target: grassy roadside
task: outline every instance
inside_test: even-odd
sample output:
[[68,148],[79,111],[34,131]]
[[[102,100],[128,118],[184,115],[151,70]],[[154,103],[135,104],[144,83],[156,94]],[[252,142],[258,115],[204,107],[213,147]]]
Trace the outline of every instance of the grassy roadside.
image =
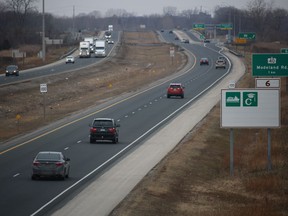
[[[222,216],[239,215],[263,216],[288,215],[288,149],[287,145],[288,137],[287,123],[288,103],[288,97],[286,92],[282,91],[281,97],[282,111],[282,127],[278,129],[272,129],[272,171],[267,172],[267,129],[234,129],[234,177],[229,176],[229,130],[220,128],[220,108],[218,103],[201,123],[185,137],[181,143],[155,167],[113,211],[109,216],[142,216],[155,215],[159,216],[176,215]],[[254,82],[250,74],[246,73],[238,84],[238,88],[254,88]],[[247,54],[246,63],[249,67],[251,57]],[[282,90],[286,88],[286,81],[282,79]]]

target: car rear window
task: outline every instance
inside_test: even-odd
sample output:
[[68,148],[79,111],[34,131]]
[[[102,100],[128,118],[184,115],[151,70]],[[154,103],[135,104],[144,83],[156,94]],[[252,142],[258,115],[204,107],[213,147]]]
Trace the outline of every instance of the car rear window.
[[39,160],[55,160],[57,161],[61,159],[61,158],[60,154],[56,153],[46,152],[44,153],[40,153],[38,154],[36,159]]
[[170,85],[170,88],[181,88],[181,86],[179,85]]
[[96,127],[109,127],[113,126],[113,122],[110,120],[96,120],[95,122],[94,120],[93,126]]

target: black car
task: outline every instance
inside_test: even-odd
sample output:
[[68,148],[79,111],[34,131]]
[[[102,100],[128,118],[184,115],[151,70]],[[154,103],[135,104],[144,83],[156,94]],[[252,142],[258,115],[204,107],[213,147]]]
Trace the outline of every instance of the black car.
[[114,143],[118,143],[119,129],[120,125],[116,123],[114,119],[110,118],[95,118],[90,126],[90,143],[94,143],[100,140],[100,141],[104,141],[109,140],[113,142]]
[[13,75],[19,76],[19,70],[17,65],[10,65],[6,67],[6,76]]

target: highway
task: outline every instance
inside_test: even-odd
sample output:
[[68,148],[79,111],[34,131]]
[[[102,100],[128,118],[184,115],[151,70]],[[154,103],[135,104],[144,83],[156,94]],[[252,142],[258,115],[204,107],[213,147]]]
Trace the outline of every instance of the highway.
[[[199,66],[200,57],[208,57],[210,62],[214,62],[219,55],[219,48],[209,44],[208,48],[199,43],[184,44],[178,41],[174,41],[174,36],[165,32],[161,36],[168,42],[179,43],[187,52],[191,52],[191,67],[182,72],[178,77],[173,77],[146,90],[118,98],[114,100],[93,108],[71,118],[56,123],[45,129],[23,137],[18,138],[2,146],[0,150],[0,207],[2,215],[42,215],[53,208],[56,204],[85,187],[88,183],[95,179],[111,165],[126,154],[170,121],[198,98],[204,92],[216,83],[227,74],[228,69],[215,69],[214,64]],[[42,150],[61,151],[71,159],[71,171],[69,179],[62,181],[47,179],[36,181],[31,181],[31,165],[33,157]],[[110,117],[115,119],[121,124],[118,144],[103,143],[89,144],[89,125],[94,117]],[[170,82],[181,82],[185,87],[185,99],[176,98],[166,99],[166,89]],[[47,73],[52,70],[48,68]]]
[[[105,58],[95,58],[94,53],[93,55],[92,53],[90,58],[79,58],[79,49],[77,49],[73,54],[75,57],[75,63],[73,64],[71,63],[65,64],[65,57],[61,60],[51,64],[46,65],[41,67],[33,68],[21,71],[19,76],[12,76],[6,77],[5,74],[1,75],[0,76],[0,85],[6,85],[15,82],[19,82],[35,78],[39,78],[39,77],[52,75],[70,71],[74,71],[76,70],[83,69],[88,66],[91,65],[99,63],[105,60]],[[106,44],[106,47],[107,55],[110,56],[119,40],[120,36],[120,32],[114,32],[111,39],[116,43],[112,44]]]

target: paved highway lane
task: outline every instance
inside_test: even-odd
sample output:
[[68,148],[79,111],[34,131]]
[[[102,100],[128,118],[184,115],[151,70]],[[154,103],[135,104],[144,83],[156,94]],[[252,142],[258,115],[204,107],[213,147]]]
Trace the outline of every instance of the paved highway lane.
[[[1,75],[0,76],[0,85],[4,85],[9,84],[15,82],[27,80],[43,76],[51,75],[81,69],[98,63],[101,61],[105,60],[105,58],[95,58],[94,54],[91,55],[91,58],[79,58],[78,53],[79,53],[79,49],[77,49],[74,53],[75,58],[75,62],[73,65],[72,63],[66,64],[65,62],[65,58],[54,63],[41,67],[20,71],[20,75],[18,76],[12,76],[6,77],[5,74]],[[120,33],[115,31],[112,35],[112,40],[116,43],[114,44],[106,44],[107,51],[108,55],[109,56],[118,42],[119,41]]]
[[[83,186],[90,180],[97,178],[100,172],[122,155],[120,152],[124,151],[133,147],[140,143],[165,123],[169,121],[177,111],[181,112],[180,108],[192,103],[200,94],[212,85],[226,73],[226,70],[215,70],[213,66],[199,66],[198,58],[205,54],[207,56],[212,59],[216,59],[219,54],[200,45],[191,44],[187,44],[186,50],[192,50],[197,57],[196,61],[192,58],[195,63],[193,69],[187,71],[183,75],[159,84],[152,88],[136,95],[131,95],[128,97],[122,97],[103,105],[96,107],[92,110],[83,112],[83,116],[78,115],[74,122],[69,118],[66,123],[55,125],[63,125],[60,127],[55,126],[32,136],[27,136],[14,142],[12,146],[22,145],[4,152],[2,148],[0,155],[0,167],[1,171],[0,176],[0,207],[2,215],[29,215],[35,213],[40,215],[48,209],[51,209],[59,200],[63,199],[79,187]],[[70,178],[64,181],[52,180],[48,179],[37,181],[30,180],[32,160],[36,153],[43,150],[62,151],[71,159],[71,169]],[[89,144],[89,125],[93,117],[110,117],[114,118],[121,124],[119,140],[118,144],[103,143]],[[185,86],[185,99],[176,98],[166,99],[166,90],[170,82],[182,82]],[[84,178],[88,176],[88,180]]]

